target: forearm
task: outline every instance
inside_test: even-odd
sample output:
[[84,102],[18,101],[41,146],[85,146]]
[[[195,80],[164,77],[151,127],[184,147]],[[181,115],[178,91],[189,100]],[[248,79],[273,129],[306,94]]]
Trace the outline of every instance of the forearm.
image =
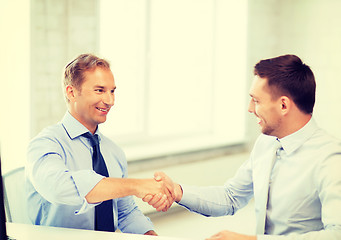
[[154,196],[149,195],[143,198],[143,201],[147,202],[152,206],[158,211],[167,211],[171,205],[174,201],[192,211],[208,216],[219,216],[226,215],[225,211],[231,207],[231,201],[226,201],[229,199],[226,194],[224,187],[188,187],[189,191],[184,192],[181,185],[173,182],[165,173],[161,172],[157,172],[153,175],[157,181],[165,181],[168,188],[171,189],[174,194],[170,200],[168,200],[170,204],[164,204],[166,199],[158,195]]
[[153,194],[163,193],[162,183],[158,183],[153,179],[140,179],[118,178],[113,178],[107,177],[109,178],[104,178],[100,181],[98,183],[85,197],[88,203],[95,203],[104,201],[112,199],[120,198],[133,195],[137,197],[141,198],[148,194],[155,195]]
[[206,216],[218,216],[231,215],[234,213],[233,209],[235,208],[234,204],[226,195],[226,193],[223,187],[199,187],[182,185],[183,189],[183,193],[181,201],[177,201],[180,205],[185,207],[189,210]]

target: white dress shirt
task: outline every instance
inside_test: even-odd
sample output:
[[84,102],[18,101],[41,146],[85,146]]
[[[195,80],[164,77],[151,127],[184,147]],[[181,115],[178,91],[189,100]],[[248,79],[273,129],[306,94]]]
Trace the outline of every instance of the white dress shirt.
[[335,139],[316,126],[316,122],[312,119],[302,128],[296,132],[279,140],[283,148],[279,153],[279,156],[270,172],[270,183],[266,170],[271,164],[274,155],[273,148],[276,142],[276,137],[260,135],[256,142],[249,158],[239,169],[234,177],[226,182],[224,186],[218,187],[198,187],[182,185],[183,191],[183,196],[179,204],[184,206],[190,210],[206,216],[213,216],[232,215],[239,209],[246,205],[253,196],[255,200],[256,218],[260,210],[262,196],[264,189],[270,186],[268,206],[266,212],[265,235],[259,235],[257,239],[302,239],[341,240],[341,146],[340,141]]

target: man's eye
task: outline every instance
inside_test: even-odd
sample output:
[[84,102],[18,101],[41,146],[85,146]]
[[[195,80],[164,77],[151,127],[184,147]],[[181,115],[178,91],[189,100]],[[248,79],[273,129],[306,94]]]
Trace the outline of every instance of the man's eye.
[[96,92],[102,93],[104,91],[101,89],[95,89]]

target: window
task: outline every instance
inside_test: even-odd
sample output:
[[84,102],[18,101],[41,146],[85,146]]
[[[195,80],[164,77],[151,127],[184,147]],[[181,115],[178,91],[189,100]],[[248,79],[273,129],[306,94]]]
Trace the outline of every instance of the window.
[[101,131],[123,147],[129,161],[145,158],[218,147],[243,142],[245,133],[246,63],[247,1],[207,0],[136,0],[122,1],[100,0],[100,39],[99,44],[101,56],[110,61],[117,85],[115,105],[109,115],[106,123],[101,127]]

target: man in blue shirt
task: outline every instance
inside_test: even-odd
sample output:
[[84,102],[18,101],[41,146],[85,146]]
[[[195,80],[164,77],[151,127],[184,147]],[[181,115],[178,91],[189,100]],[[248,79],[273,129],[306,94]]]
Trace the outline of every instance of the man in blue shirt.
[[[274,58],[263,60],[256,64],[254,71],[255,77],[250,90],[251,99],[248,110],[256,116],[262,133],[255,143],[249,159],[240,167],[235,176],[220,187],[199,187],[175,184],[176,202],[190,210],[206,216],[215,216],[232,215],[239,209],[245,206],[254,197],[256,217],[256,236],[250,236],[228,231],[222,231],[208,239],[288,239],[341,240],[341,145],[339,140],[335,139],[319,128],[312,117],[315,100],[315,81],[313,73],[308,66],[302,63],[301,59],[293,55],[285,55]],[[147,196],[143,199],[153,205],[158,202],[158,197]],[[162,173],[158,173],[162,178],[171,183],[171,179]]]
[[[164,181],[159,182],[152,179],[127,179],[127,163],[123,151],[109,139],[100,133],[98,125],[106,121],[107,114],[114,104],[116,84],[108,62],[93,55],[83,53],[65,67],[64,82],[64,91],[67,102],[68,110],[60,123],[46,128],[30,142],[28,150],[28,159],[26,169],[28,196],[29,216],[33,224],[60,227],[95,230],[95,207],[103,202],[108,200],[112,202],[112,215],[113,222],[109,224],[113,231],[119,229],[123,232],[141,234],[156,235],[152,224],[149,219],[145,217],[137,207],[132,196],[143,198],[148,194],[161,196],[159,207],[164,208],[170,203],[166,198],[172,199],[173,190],[171,186],[167,186]],[[97,173],[93,170],[92,159],[94,149],[90,140],[84,134],[97,137],[99,141],[99,147],[105,163],[109,178]]]

